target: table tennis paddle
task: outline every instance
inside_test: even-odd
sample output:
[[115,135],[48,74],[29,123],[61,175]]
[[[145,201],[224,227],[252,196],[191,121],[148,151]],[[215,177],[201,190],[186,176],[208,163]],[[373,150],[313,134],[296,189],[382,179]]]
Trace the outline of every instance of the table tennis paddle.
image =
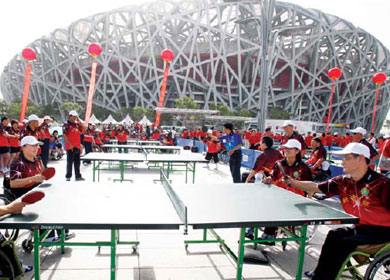
[[22,202],[26,203],[27,204],[33,204],[40,200],[45,196],[44,192],[40,191],[34,191],[29,193],[23,197],[22,198]]
[[[284,178],[289,179],[289,177],[286,173],[284,168],[283,167],[280,161],[277,161],[277,164],[284,177]],[[290,187],[291,187],[291,184],[290,183],[286,184]]]
[[45,177],[45,180],[49,180],[51,178],[55,175],[56,171],[54,167],[50,167],[46,168],[41,174]]

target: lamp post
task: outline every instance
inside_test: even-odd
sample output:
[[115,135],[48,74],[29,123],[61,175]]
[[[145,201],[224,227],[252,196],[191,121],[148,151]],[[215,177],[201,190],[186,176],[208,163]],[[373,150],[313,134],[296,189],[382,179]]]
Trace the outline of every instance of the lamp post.
[[[158,108],[162,108],[165,96],[166,90],[167,81],[169,69],[170,62],[173,60],[174,56],[174,52],[168,49],[164,49],[161,53],[160,57],[163,59],[165,66],[163,78],[163,80],[160,93],[160,97],[159,101]],[[157,111],[156,115],[156,119],[154,124],[154,128],[158,127],[160,122],[160,118],[161,112]]]
[[332,80],[333,81],[331,94],[329,107],[328,112],[328,117],[327,122],[326,133],[328,133],[330,123],[331,119],[331,115],[333,98],[335,89],[336,80],[337,80],[341,77],[342,73],[342,71],[340,68],[336,67],[334,68],[333,68],[328,71],[328,75]]
[[376,85],[377,89],[377,91],[374,108],[373,114],[372,125],[372,130],[370,131],[374,132],[375,130],[375,121],[377,106],[377,104],[380,92],[379,87],[379,86],[385,82],[387,77],[385,73],[379,72],[373,77],[373,81]]
[[19,121],[21,124],[25,118],[27,107],[28,102],[29,90],[31,78],[32,65],[31,62],[36,59],[36,53],[33,49],[29,48],[25,48],[22,52],[22,56],[28,63],[26,67],[25,74],[25,78],[24,89],[22,99],[21,111]]
[[100,45],[95,43],[91,43],[88,48],[88,52],[94,59],[93,63],[92,64],[91,74],[90,83],[88,94],[86,111],[85,116],[85,123],[88,124],[91,116],[93,97],[95,90],[95,83],[96,75],[97,63],[96,58],[101,54],[102,50],[101,46]]

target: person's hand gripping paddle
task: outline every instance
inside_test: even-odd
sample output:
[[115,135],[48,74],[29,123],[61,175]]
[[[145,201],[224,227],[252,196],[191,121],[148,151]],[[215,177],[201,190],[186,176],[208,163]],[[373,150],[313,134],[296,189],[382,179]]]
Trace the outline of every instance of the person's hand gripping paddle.
[[44,192],[40,191],[33,191],[28,193],[24,196],[23,196],[21,201],[24,203],[29,204],[33,204],[40,200],[45,196]]
[[[286,174],[285,170],[282,165],[280,161],[277,161],[277,164],[279,168],[282,173],[284,178],[286,181],[290,180],[290,177]],[[291,183],[287,182],[287,184],[290,188],[291,187]]]

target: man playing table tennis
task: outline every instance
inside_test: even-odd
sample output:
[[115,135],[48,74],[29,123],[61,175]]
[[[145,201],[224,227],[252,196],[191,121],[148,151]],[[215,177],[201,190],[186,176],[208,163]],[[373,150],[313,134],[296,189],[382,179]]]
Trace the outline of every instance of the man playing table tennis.
[[305,182],[296,180],[289,177],[285,179],[285,182],[298,189],[309,192],[323,192],[329,196],[339,195],[341,203],[346,213],[351,214],[360,218],[359,223],[351,227],[338,228],[330,231],[326,237],[316,269],[312,272],[306,272],[305,274],[313,279],[334,279],[340,269],[343,262],[351,252],[355,250],[358,245],[380,244],[390,242],[390,179],[376,172],[369,168],[370,158],[370,151],[368,147],[360,143],[350,143],[342,150],[333,153],[343,155],[342,164],[346,175],[341,175],[319,184],[307,181]]

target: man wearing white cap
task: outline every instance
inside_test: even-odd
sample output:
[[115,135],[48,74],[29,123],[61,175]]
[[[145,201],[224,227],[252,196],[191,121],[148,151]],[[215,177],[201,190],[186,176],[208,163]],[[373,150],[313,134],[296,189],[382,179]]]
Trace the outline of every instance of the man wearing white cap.
[[390,242],[390,181],[387,177],[376,172],[369,168],[370,158],[370,152],[368,147],[360,143],[350,143],[343,150],[333,152],[343,156],[342,163],[343,168],[346,175],[341,175],[319,184],[310,181],[302,182],[289,178],[285,180],[293,187],[309,192],[324,192],[328,197],[339,195],[342,206],[347,213],[356,216],[360,218],[359,223],[352,227],[348,227],[338,228],[330,231],[327,236],[316,268],[313,272],[306,272],[305,274],[313,279],[334,279],[348,255],[356,249],[358,245],[380,244]]
[[302,136],[296,131],[294,131],[294,123],[290,120],[285,120],[282,126],[285,133],[283,136],[282,140],[282,144],[288,143],[287,142],[288,140],[293,139],[294,139],[300,142],[301,144],[301,156],[304,157],[306,150],[306,144]]
[[360,143],[368,147],[370,152],[370,156],[371,164],[374,164],[377,159],[379,158],[379,154],[378,153],[375,149],[364,137],[364,136],[366,133],[366,129],[365,129],[361,127],[358,127],[354,129],[349,131],[353,134],[353,142]]
[[[26,136],[32,136],[39,140],[40,136],[39,128],[38,126],[39,122],[39,118],[35,115],[33,114],[28,117],[28,123],[26,127],[21,131],[21,137],[19,138],[23,139]],[[38,154],[40,154],[40,149],[39,147]]]
[[74,165],[75,175],[75,181],[81,181],[85,179],[81,177],[80,168],[80,162],[81,140],[81,133],[87,128],[84,124],[79,118],[77,112],[72,109],[69,113],[69,117],[67,122],[63,126],[63,136],[65,140],[65,145],[67,156],[67,162],[66,181],[70,181],[72,174],[72,168]]
[[43,121],[43,122],[39,128],[39,129],[41,133],[40,141],[44,142],[43,143],[43,145],[41,147],[41,157],[44,167],[47,168],[47,165],[49,157],[49,151],[50,139],[51,135],[49,129],[49,123],[53,122],[53,119],[49,116],[44,116]]

